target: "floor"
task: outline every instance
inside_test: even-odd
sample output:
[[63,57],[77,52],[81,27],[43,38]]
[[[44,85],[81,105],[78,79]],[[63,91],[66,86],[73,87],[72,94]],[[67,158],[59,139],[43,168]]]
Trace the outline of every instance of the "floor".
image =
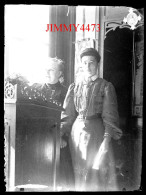
[[[140,189],[141,173],[141,161],[142,141],[141,136],[131,136],[131,134],[124,134],[122,138],[118,141],[114,141],[112,142],[113,146],[115,152],[114,153],[116,161],[116,169],[117,181],[119,189],[119,191],[136,191]],[[73,171],[71,165],[71,157],[66,155],[69,154],[69,148],[67,148],[62,150],[61,157],[62,164],[61,167],[61,172],[62,176],[61,179],[63,182],[63,177],[65,182],[61,184],[62,188],[59,189],[66,191],[72,189],[72,184],[74,184]]]

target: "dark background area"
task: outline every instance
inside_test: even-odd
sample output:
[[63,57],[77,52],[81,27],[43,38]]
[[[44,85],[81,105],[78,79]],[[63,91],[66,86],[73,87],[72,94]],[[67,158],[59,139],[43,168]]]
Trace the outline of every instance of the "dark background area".
[[[120,118],[120,127],[123,132],[123,137],[118,141],[113,141],[114,149],[114,153],[117,159],[116,166],[116,173],[118,177],[118,184],[123,191],[136,190],[140,189],[140,182],[141,176],[140,172],[141,162],[140,154],[141,150],[141,130],[136,127],[136,118],[132,116],[132,73],[133,68],[132,67],[133,43],[133,31],[129,29],[124,28],[124,29],[117,28],[117,29],[108,33],[105,39],[104,44],[104,73],[103,78],[107,80],[113,84],[115,88],[117,96],[119,116]],[[138,32],[135,32],[135,41],[137,41],[139,38]]]
[[[104,59],[104,73],[103,77],[114,85],[116,91],[118,103],[119,114],[122,121],[122,118],[129,121],[130,117],[131,117],[132,99],[132,67],[133,37],[133,33],[134,32],[129,29],[125,29],[127,28],[121,29],[117,28],[115,31],[111,31],[108,33],[104,43],[105,44]],[[125,122],[126,128],[128,124],[126,121]]]

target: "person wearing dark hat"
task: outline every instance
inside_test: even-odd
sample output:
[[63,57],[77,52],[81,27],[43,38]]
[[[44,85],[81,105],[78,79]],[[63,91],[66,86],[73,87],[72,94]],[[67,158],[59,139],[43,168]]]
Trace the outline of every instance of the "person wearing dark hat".
[[98,78],[98,68],[100,60],[100,56],[97,50],[93,48],[87,48],[82,51],[80,55],[82,67],[82,74],[79,75],[75,82],[70,85],[67,92],[64,102],[63,106],[64,110],[61,115],[61,126],[60,131],[62,137],[65,133],[69,135],[69,143],[73,166],[75,179],[75,191],[110,191],[118,190],[115,174],[114,159],[112,151],[111,142],[112,138],[116,140],[120,139],[122,135],[122,131],[119,127],[119,119],[117,102],[116,93],[113,85],[109,82],[102,78]]

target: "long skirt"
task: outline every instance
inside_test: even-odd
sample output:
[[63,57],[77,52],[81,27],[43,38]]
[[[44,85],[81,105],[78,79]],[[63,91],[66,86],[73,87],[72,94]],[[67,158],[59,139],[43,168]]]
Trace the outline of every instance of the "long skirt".
[[118,191],[118,187],[116,181],[115,166],[114,159],[112,151],[111,144],[109,145],[109,149],[104,158],[101,165],[100,165],[98,170],[92,168],[95,157],[103,140],[104,132],[104,127],[103,123],[102,118],[93,119],[84,121],[83,119],[77,118],[73,124],[70,136],[69,143],[70,148],[73,167],[75,180],[75,191]]

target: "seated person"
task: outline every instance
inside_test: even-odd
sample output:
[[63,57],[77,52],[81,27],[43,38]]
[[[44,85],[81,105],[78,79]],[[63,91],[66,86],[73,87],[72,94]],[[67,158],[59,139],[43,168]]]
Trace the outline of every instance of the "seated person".
[[62,105],[67,91],[67,89],[64,85],[60,83],[60,80],[63,76],[64,66],[63,61],[57,58],[51,58],[50,57],[48,66],[45,67],[46,78],[46,82],[42,84],[38,83],[35,83],[31,86],[37,88],[37,90],[41,90],[45,96],[47,100],[56,100],[58,102]]
[[[36,83],[31,86],[41,90],[49,102],[49,100],[54,100],[60,102],[63,107],[63,102],[66,95],[67,89],[64,85],[60,83],[60,79],[62,78],[64,69],[64,65],[62,60],[56,58],[52,58],[51,57],[50,62],[46,68],[46,82],[43,84]],[[62,190],[72,190],[72,187],[74,184],[73,174],[72,163],[69,148],[68,142],[68,138],[65,134],[63,137],[64,138],[59,141],[61,141],[60,145],[61,149],[60,154],[60,182],[59,186],[63,187],[62,188]]]

